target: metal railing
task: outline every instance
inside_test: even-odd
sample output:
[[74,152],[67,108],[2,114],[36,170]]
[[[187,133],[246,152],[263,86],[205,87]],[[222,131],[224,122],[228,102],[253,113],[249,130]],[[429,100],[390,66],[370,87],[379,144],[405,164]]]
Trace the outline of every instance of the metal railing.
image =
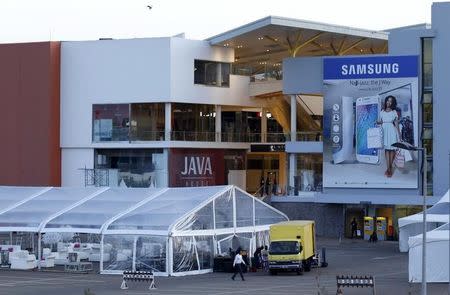
[[[270,132],[266,133],[238,132],[219,132],[197,131],[170,131],[170,139],[165,139],[165,131],[148,131],[137,129],[120,128],[118,129],[113,129],[112,132],[99,134],[100,132],[94,133],[93,142],[103,142],[126,141],[132,142],[139,141],[162,141],[166,140],[177,141],[189,141],[212,142],[218,142],[255,143],[267,142],[272,143],[283,143],[291,140],[291,133],[274,133]],[[318,131],[309,131],[305,132],[296,132],[296,141],[322,141],[322,132]]]

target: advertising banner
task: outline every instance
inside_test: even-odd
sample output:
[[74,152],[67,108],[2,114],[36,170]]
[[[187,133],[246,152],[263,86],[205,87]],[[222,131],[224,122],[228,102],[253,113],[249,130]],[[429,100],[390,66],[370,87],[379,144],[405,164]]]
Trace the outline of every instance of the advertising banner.
[[225,183],[224,150],[188,149],[170,149],[169,160],[169,177],[170,187],[188,187],[207,186],[222,185]]
[[418,188],[418,164],[417,153],[397,149],[391,144],[402,141],[418,146],[418,56],[370,56],[368,57],[324,58],[324,160],[323,175],[324,187],[369,188]]

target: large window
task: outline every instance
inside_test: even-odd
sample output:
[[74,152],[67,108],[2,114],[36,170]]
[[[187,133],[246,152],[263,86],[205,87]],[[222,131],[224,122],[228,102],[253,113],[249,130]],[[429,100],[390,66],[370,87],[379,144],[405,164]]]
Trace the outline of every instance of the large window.
[[93,142],[118,141],[147,141],[164,140],[164,136],[165,108],[164,103],[139,103],[135,104],[99,104],[93,105],[93,134],[92,138]]
[[227,142],[261,142],[261,112],[234,111],[222,111],[222,141]]
[[165,107],[164,103],[141,103],[137,104],[131,104],[131,140],[147,141],[164,140],[165,116]]
[[222,87],[230,87],[230,80],[229,82],[231,63],[226,63],[210,61],[198,60],[194,60],[194,84],[199,84],[211,86]]
[[422,127],[423,125],[422,134],[422,146],[427,148],[427,162],[428,166],[427,181],[427,191],[429,195],[433,195],[433,186],[432,188],[433,180],[433,128],[433,82],[432,51],[432,38],[423,38],[422,41]]
[[215,141],[216,137],[215,132],[215,105],[186,104],[178,103],[172,103],[172,140],[195,141]]
[[322,191],[323,163],[323,154],[296,154],[297,162],[297,173],[295,177],[295,191],[309,192],[310,191]]
[[142,187],[151,187],[149,186],[161,187],[165,186],[167,179],[167,157],[164,157],[163,149],[97,149],[95,152],[95,168],[110,169],[114,170],[118,173],[109,173],[109,183],[111,186]]
[[128,141],[129,129],[129,104],[106,104],[102,105],[93,105],[93,142],[112,141]]

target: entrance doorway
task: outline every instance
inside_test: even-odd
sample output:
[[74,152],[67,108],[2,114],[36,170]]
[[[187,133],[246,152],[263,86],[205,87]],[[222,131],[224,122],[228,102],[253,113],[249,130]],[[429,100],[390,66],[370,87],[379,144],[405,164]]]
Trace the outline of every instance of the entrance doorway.
[[346,238],[351,238],[352,233],[351,226],[352,219],[355,218],[357,225],[357,229],[361,235],[357,237],[359,238],[363,238],[364,226],[364,209],[360,208],[347,208],[346,210],[345,223],[344,227],[345,229],[345,233],[344,233]]
[[246,178],[247,186],[247,192],[260,196],[265,195],[277,195],[283,193],[283,189],[286,185],[286,154],[281,152],[257,153],[247,153],[247,174]]

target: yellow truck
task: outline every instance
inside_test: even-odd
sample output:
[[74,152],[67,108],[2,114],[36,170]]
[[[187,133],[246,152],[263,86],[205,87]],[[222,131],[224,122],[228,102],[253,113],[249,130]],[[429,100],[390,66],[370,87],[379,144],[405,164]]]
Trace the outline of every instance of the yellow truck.
[[275,275],[280,271],[294,271],[301,275],[305,271],[310,271],[312,262],[315,255],[315,234],[314,221],[306,220],[295,220],[291,221],[281,222],[270,226],[270,244],[268,261],[269,259],[269,271],[271,275]]

